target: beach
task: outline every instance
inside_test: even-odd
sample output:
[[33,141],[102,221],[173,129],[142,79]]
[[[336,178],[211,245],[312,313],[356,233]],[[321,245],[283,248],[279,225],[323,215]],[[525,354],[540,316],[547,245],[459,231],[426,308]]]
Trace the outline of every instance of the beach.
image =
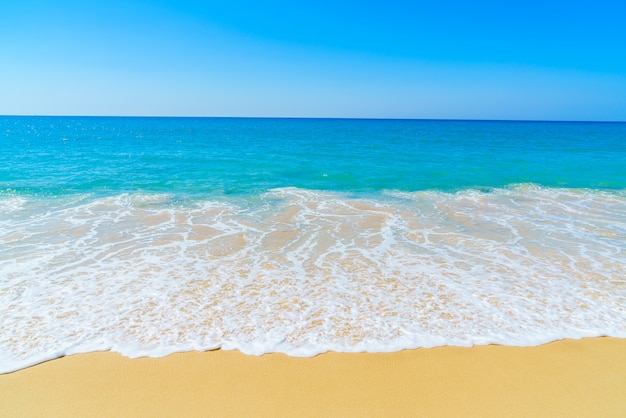
[[0,131],[6,151],[0,154],[0,340],[0,416],[626,416],[626,146],[626,124],[558,122],[210,118],[0,117]]
[[626,417],[626,59],[619,52],[626,43],[626,2],[573,3],[543,2],[540,8],[489,2],[317,2],[129,1],[48,2],[21,0],[0,6],[0,38],[4,40],[0,73],[0,417]]
[[290,357],[282,354],[245,355],[237,351],[219,351],[176,353],[163,358],[146,358],[132,359],[110,352],[72,355],[0,376],[0,416],[58,417],[109,416],[367,416],[538,416],[617,417],[626,415],[626,339],[592,338],[579,340],[563,340],[535,347],[479,346],[470,348],[454,347],[408,350],[392,353],[328,353],[309,358]]

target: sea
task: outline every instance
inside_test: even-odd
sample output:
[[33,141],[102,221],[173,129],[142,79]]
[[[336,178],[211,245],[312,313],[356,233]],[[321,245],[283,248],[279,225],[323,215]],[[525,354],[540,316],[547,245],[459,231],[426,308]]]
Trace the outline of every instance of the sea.
[[119,117],[36,117],[0,116],[0,372],[6,373],[69,354],[109,350],[131,357],[157,357],[191,350],[236,349],[255,356],[277,351],[292,356],[312,356],[325,352],[387,352],[425,347],[486,345],[534,346],[565,338],[608,336],[626,338],[626,123],[422,120]]

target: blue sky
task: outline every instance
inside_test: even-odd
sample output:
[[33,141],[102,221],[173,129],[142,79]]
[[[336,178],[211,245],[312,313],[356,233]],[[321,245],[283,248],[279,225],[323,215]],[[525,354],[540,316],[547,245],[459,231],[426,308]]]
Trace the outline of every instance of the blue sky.
[[234,116],[433,118],[488,119],[601,120],[626,121],[626,1],[568,1],[430,1],[256,1],[66,1],[0,0],[0,114]]

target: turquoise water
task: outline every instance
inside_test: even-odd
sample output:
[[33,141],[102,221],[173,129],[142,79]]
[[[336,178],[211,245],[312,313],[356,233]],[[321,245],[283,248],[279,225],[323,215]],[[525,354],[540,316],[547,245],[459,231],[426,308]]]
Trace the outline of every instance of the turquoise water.
[[610,123],[455,121],[186,118],[40,118],[6,117],[0,119],[2,154],[0,158],[0,187],[21,194],[55,195],[77,193],[109,194],[123,192],[174,192],[186,195],[237,194],[257,193],[279,187],[358,192],[437,190],[453,191],[468,188],[491,188],[523,183],[532,183],[549,187],[620,189],[626,188],[626,124]]
[[131,356],[157,356],[194,349],[239,349],[252,355],[276,351],[304,357],[327,351],[391,351],[418,347],[483,344],[534,345],[558,339],[601,335],[626,336],[626,123],[202,118],[0,117],[0,366],[3,373],[66,354],[110,349]]

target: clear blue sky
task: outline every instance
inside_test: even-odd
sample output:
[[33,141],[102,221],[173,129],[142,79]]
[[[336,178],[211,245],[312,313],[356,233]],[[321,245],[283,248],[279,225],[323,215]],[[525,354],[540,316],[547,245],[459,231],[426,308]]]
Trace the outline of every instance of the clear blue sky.
[[0,114],[352,117],[589,120],[626,120],[626,0],[566,1],[368,1],[232,1],[0,0]]

